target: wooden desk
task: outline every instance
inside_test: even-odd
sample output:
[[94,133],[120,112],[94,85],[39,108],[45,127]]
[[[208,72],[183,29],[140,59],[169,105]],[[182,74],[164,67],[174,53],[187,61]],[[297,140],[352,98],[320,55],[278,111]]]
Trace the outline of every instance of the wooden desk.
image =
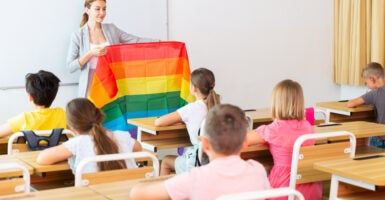
[[[385,124],[381,124],[372,122],[362,121],[353,121],[351,122],[345,122],[341,123],[341,125],[332,126],[328,126],[322,127],[314,126],[314,129],[316,133],[328,132],[341,131],[348,131],[353,133],[357,139],[366,138],[373,136],[381,136],[385,135]],[[327,140],[331,141],[330,142],[343,140],[349,138],[347,137],[335,137]]]
[[67,161],[63,161],[59,163],[51,165],[40,165],[36,163],[36,159],[40,151],[30,151],[28,152],[24,152],[16,153],[11,156],[13,156],[24,162],[34,168],[34,173],[52,172],[63,171],[71,170],[70,169],[70,167]]
[[139,179],[133,180],[121,181],[106,183],[99,184],[88,186],[90,189],[100,194],[109,199],[120,200],[125,200],[130,199],[129,197],[130,191],[134,185],[135,185],[141,182],[152,181],[156,181],[165,180],[173,176],[174,175],[169,175],[171,176],[164,176],[147,179]]
[[353,121],[357,120],[372,121],[376,121],[376,118],[374,112],[374,107],[370,105],[363,105],[353,108],[348,108],[346,102],[333,101],[331,102],[324,102],[316,103],[316,106],[322,108],[326,109],[327,114],[328,112],[329,119],[325,121],[338,122]]
[[376,186],[385,186],[385,167],[381,167],[385,165],[385,157],[379,157],[381,158],[376,158],[364,160],[354,160],[350,158],[342,158],[319,162],[314,163],[314,168],[318,170],[332,174],[331,186],[330,189],[330,199],[336,199],[338,191],[338,182],[343,182],[363,188],[374,191],[376,191]]
[[0,155],[3,154],[7,154],[7,147],[9,136],[5,136],[7,137],[1,137],[0,140]]
[[165,149],[192,146],[189,137],[187,130],[185,125],[181,123],[179,124],[168,126],[160,127],[154,126],[155,117],[151,117],[149,118],[142,118],[128,119],[128,123],[132,124],[138,127],[137,141],[141,142],[143,148],[157,153],[158,150]]
[[45,200],[58,199],[91,200],[102,200],[109,199],[102,196],[104,195],[99,194],[92,190],[86,187],[68,187],[66,188],[62,188],[42,191],[34,192],[32,192],[28,194],[22,194],[12,195],[2,196],[1,195],[0,200],[13,200],[17,199],[34,200]]
[[264,124],[268,124],[272,122],[273,121],[270,108],[259,108],[261,109],[257,109],[254,111],[247,111],[244,113],[248,116],[250,116],[253,122],[253,128],[257,128],[259,126]]
[[[0,163],[4,163],[15,162],[24,166],[27,168],[30,174],[33,174],[34,171],[32,167],[20,160],[12,156],[6,155],[1,155],[0,158]],[[0,179],[3,178],[17,176],[22,176],[23,174],[21,170],[8,170],[6,171],[1,171],[0,174]]]
[[[148,118],[140,118],[128,119],[127,122],[138,127],[137,140],[142,143],[143,148],[157,153],[158,150],[165,149],[192,146],[189,137],[185,124],[182,123],[174,125],[159,127],[155,126],[154,123],[156,117],[150,117]],[[254,111],[249,111],[245,113],[252,118],[254,127],[256,127],[262,124],[267,124],[272,122],[270,111],[268,108],[258,109]]]

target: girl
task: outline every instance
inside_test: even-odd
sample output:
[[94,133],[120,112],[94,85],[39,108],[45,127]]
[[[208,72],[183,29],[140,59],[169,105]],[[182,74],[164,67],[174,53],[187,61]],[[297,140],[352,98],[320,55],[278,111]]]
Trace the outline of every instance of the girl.
[[[46,149],[40,153],[37,159],[37,163],[47,165],[56,163],[68,159],[69,164],[74,174],[77,166],[83,158],[95,156],[95,155],[110,154],[122,152],[126,152],[141,151],[142,149],[140,144],[130,136],[128,132],[116,131],[112,132],[103,128],[101,123],[104,121],[104,115],[100,109],[96,108],[92,102],[85,98],[78,98],[68,102],[66,109],[66,116],[69,129],[73,131],[77,136],[68,140],[61,145]],[[84,170],[84,173],[88,173],[113,169],[133,168],[136,166],[134,160],[128,160],[126,161],[116,161],[92,163],[88,165]]]
[[[292,152],[293,146],[297,138],[302,135],[314,132],[313,128],[305,118],[304,99],[302,88],[297,82],[290,80],[283,80],[276,85],[273,90],[271,106],[272,117],[274,120],[270,125],[262,125],[255,130],[248,133],[248,139],[249,145],[255,144],[268,143],[274,161],[274,165],[269,176],[269,180],[272,188],[289,187]],[[312,183],[300,184],[295,188],[302,193],[307,200],[318,200],[322,198],[322,186],[320,182],[316,182]],[[315,141],[308,141],[303,144],[306,145],[313,145]],[[288,199],[286,198],[277,198],[280,199]]]
[[205,68],[200,68],[192,71],[191,77],[190,92],[196,97],[196,101],[188,104],[174,112],[170,113],[155,120],[155,126],[166,126],[182,122],[186,124],[190,139],[191,142],[194,146],[186,150],[183,155],[178,157],[173,155],[167,155],[162,159],[160,175],[167,175],[174,171],[178,174],[182,172],[187,171],[195,166],[196,158],[196,154],[198,147],[198,134],[201,123],[206,116],[208,110],[215,105],[220,103],[220,96],[214,91],[215,79],[213,72]]
[[127,33],[121,30],[113,24],[107,23],[102,23],[107,14],[106,7],[106,0],[85,0],[84,6],[85,10],[80,25],[80,29],[73,33],[71,39],[67,59],[67,65],[71,73],[79,70],[81,71],[80,75],[78,97],[87,97],[97,63],[97,57],[107,54],[107,46],[115,44],[159,41],[154,39],[141,38]]

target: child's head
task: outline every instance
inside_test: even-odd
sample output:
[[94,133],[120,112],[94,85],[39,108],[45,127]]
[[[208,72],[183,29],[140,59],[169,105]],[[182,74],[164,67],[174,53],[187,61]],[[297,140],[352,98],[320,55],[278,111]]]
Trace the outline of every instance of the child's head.
[[378,81],[381,79],[384,79],[385,75],[384,74],[384,69],[381,65],[381,64],[375,62],[371,62],[363,69],[362,73],[362,77],[365,81],[365,83],[370,89],[374,89],[378,87],[376,83]]
[[26,82],[25,85],[27,93],[32,97],[34,104],[41,106],[43,106],[47,108],[50,107],[55,98],[56,97],[59,86],[60,79],[52,73],[47,71],[41,70],[36,73],[28,73],[25,78],[26,78]]
[[196,87],[199,91],[199,93],[206,97],[206,102],[208,109],[212,108],[215,105],[220,103],[220,96],[214,91],[215,83],[215,78],[213,72],[208,69],[204,68],[198,68],[191,73],[191,84]]
[[233,105],[227,104],[220,104],[213,107],[208,113],[206,118],[205,127],[205,135],[208,139],[211,146],[214,152],[224,155],[230,155],[234,154],[239,153],[245,141],[246,134],[248,125],[244,111],[238,107]]
[[[72,100],[67,104],[66,111],[66,116],[69,127],[77,133],[87,135],[87,134],[91,135],[95,145],[95,151],[97,155],[110,154],[115,153],[119,153],[119,149],[117,144],[109,137],[107,135],[107,131],[103,128],[102,123],[104,119],[104,115],[102,111],[95,106],[91,101],[85,98],[77,98]],[[124,161],[111,161],[109,162],[98,162],[99,170],[120,169],[127,167]]]
[[304,119],[305,115],[304,104],[304,97],[302,88],[300,84],[292,80],[287,79],[280,82],[274,87],[272,95],[271,108],[272,116],[274,119],[287,120],[300,120]]

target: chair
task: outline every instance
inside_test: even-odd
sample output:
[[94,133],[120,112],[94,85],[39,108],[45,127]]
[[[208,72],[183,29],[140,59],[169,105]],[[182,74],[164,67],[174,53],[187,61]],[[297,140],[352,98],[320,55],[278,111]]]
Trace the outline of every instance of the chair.
[[[20,137],[24,137],[24,136],[23,132],[16,132],[10,136],[8,140],[7,149],[8,155],[12,155],[13,153],[29,151],[29,147],[28,144],[25,143],[21,144],[14,143],[14,141],[18,139]],[[34,131],[35,134],[41,136],[45,135],[45,136],[51,134],[52,130],[37,130],[39,131]],[[62,135],[64,134],[73,137],[75,136],[75,133],[67,129],[65,129],[62,131]]]
[[321,109],[313,108],[314,107],[310,107],[305,109],[306,117],[306,118],[312,126],[313,125],[317,125],[321,123],[329,123],[329,116],[327,112]]
[[0,166],[0,173],[7,173],[7,171],[17,169],[21,170],[23,172],[23,176],[24,184],[20,184],[23,182],[18,178],[6,179],[0,179],[0,195],[10,194],[19,192],[24,191],[25,193],[29,193],[30,191],[30,175],[28,170],[26,167],[14,162],[10,162],[8,163],[1,163]]
[[[348,153],[351,158],[355,157],[356,142],[356,138],[352,133],[345,131],[336,131],[338,132],[319,133],[302,135],[295,141],[293,149],[292,158],[290,180],[289,188],[295,189],[296,184],[302,183],[306,183],[319,181],[330,180],[330,174],[319,171],[313,168],[313,163],[316,162],[337,158],[346,157]],[[340,136],[349,136],[350,139],[349,142],[340,142],[323,144],[310,146],[306,146],[302,147],[303,143],[308,140],[315,139],[313,140],[324,138],[337,137]],[[293,197],[288,198],[293,200]]]
[[259,191],[249,192],[240,193],[225,195],[219,197],[215,200],[246,200],[259,199],[274,198],[278,197],[291,196],[289,195],[295,196],[297,200],[304,200],[304,199],[303,195],[299,192],[293,189],[287,188],[278,188],[274,189],[264,190]]
[[[125,153],[98,155],[93,157],[89,157],[82,160],[79,164],[76,169],[75,176],[75,187],[79,187],[86,186],[92,184],[119,181],[119,180],[136,179],[146,177],[146,178],[159,176],[159,162],[157,158],[151,153],[142,151],[143,152]],[[123,160],[137,158],[144,158],[144,157],[153,159],[152,160],[153,167],[146,167],[126,169],[112,170],[83,174],[83,170],[88,163],[95,162],[100,162],[118,160]]]

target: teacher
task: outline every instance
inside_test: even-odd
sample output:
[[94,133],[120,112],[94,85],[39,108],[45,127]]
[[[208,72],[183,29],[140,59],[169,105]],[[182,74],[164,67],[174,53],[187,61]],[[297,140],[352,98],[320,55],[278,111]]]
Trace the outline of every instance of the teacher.
[[102,23],[106,15],[106,0],[85,0],[85,5],[84,3],[85,10],[80,26],[81,28],[72,34],[67,59],[67,66],[71,73],[80,70],[81,71],[79,80],[78,97],[87,97],[90,89],[94,73],[97,63],[97,57],[107,54],[107,46],[109,45],[127,43],[150,42],[159,41],[146,38],[141,38],[127,33],[121,30],[112,23]]

